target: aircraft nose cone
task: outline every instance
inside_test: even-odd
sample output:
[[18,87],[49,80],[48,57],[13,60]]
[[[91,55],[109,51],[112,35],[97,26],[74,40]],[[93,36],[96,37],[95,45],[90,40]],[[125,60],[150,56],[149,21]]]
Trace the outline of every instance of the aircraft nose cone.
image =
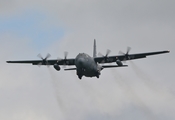
[[79,58],[78,61],[79,65],[83,65],[84,61],[84,59],[83,58]]

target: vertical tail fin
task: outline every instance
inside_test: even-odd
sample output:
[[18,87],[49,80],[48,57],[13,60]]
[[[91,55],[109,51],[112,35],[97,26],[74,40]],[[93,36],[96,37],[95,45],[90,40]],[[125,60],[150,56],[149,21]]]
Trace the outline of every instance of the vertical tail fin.
[[94,38],[94,42],[93,51],[93,56],[94,58],[97,57],[96,48],[96,40]]

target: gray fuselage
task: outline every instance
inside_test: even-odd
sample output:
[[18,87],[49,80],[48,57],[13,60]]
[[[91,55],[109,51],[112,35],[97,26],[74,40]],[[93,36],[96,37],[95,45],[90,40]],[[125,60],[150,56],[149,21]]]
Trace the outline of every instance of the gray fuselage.
[[75,65],[77,69],[77,75],[79,76],[80,80],[83,75],[87,77],[95,77],[93,76],[99,77],[100,73],[100,72],[99,68],[97,64],[94,60],[95,59],[91,57],[87,54],[83,53],[79,53],[76,57],[75,61]]

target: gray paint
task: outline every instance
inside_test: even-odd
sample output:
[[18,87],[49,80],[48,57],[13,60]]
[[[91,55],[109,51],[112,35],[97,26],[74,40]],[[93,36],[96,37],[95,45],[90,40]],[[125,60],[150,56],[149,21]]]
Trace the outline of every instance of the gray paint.
[[[12,32],[6,32],[0,35],[1,40],[0,63],[1,67],[0,72],[0,92],[0,119],[5,120],[18,120],[31,119],[36,120],[40,119],[51,120],[64,120],[77,119],[86,120],[109,119],[114,120],[118,119],[129,120],[143,119],[162,120],[175,120],[175,87],[174,74],[175,68],[174,35],[175,27],[175,0],[162,0],[156,1],[148,0],[144,1],[132,0],[112,0],[108,1],[104,0],[90,0],[86,1],[74,0],[76,1],[68,0],[60,1],[50,0],[31,0],[19,1],[1,0],[0,11],[1,18],[10,18],[14,16],[19,15],[28,10],[38,10],[49,16],[45,19],[41,25],[43,29],[47,29],[50,24],[66,26],[67,32],[65,36],[43,50],[36,50],[30,45],[31,37],[20,36]],[[131,67],[131,62],[126,62],[130,66],[126,69],[108,69],[102,72],[100,79],[92,78],[93,79],[86,78],[82,81],[77,80],[77,76],[75,76],[75,71],[66,72],[62,71],[58,74],[53,68],[40,68],[28,65],[10,65],[5,63],[6,60],[12,59],[37,59],[36,53],[42,53],[43,55],[49,52],[55,57],[62,57],[65,50],[70,52],[68,57],[75,57],[81,51],[92,55],[92,50],[91,45],[94,38],[98,39],[98,50],[104,54],[108,47],[111,51],[111,55],[116,54],[120,50],[125,51],[127,46],[133,47],[131,53],[150,51],[155,51],[165,49],[171,50],[170,55],[162,55],[142,60],[133,61],[139,69],[138,71],[135,67]]]

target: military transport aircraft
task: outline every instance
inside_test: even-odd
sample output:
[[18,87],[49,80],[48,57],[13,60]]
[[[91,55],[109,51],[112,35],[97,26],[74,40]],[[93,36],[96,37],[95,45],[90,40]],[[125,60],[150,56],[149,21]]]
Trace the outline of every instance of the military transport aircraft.
[[[103,54],[99,53],[99,57],[97,57],[96,50],[96,41],[94,38],[93,56],[94,57],[92,57],[85,53],[80,53],[75,57],[77,58],[67,59],[68,52],[63,53],[65,54],[65,55],[64,59],[60,59],[48,60],[48,59],[50,56],[50,54],[47,54],[47,55],[44,59],[39,53],[38,57],[42,59],[40,60],[34,60],[16,61],[7,61],[7,63],[26,63],[36,65],[44,65],[48,66],[53,65],[54,68],[58,71],[60,71],[60,65],[64,65],[62,66],[69,65],[74,65],[77,67],[73,68],[68,68],[63,70],[76,70],[76,73],[81,80],[82,76],[91,77],[95,77],[99,78],[101,70],[105,69],[103,68],[121,67],[127,67],[127,65],[123,65],[122,61],[132,60],[135,59],[146,58],[146,56],[154,55],[159,54],[165,53],[169,53],[171,51],[163,51],[153,52],[143,53],[133,54],[129,54],[129,52],[131,48],[129,46],[126,53],[120,52],[119,53],[123,55],[108,56],[110,52],[110,50],[107,50],[106,55],[101,55]],[[116,62],[117,65],[104,65],[104,63],[113,63],[111,62]],[[101,64],[103,65],[100,65]]]

